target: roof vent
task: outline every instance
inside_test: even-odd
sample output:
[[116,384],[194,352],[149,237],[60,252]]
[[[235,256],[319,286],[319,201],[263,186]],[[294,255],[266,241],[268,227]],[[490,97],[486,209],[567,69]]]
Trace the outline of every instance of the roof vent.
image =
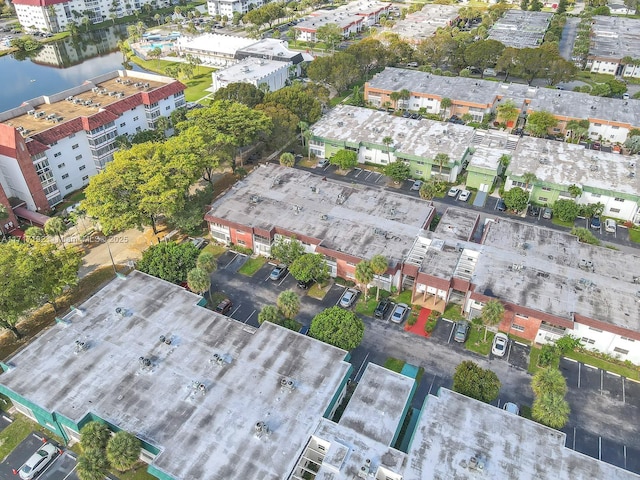
[[261,438],[264,436],[270,434],[269,429],[266,423],[267,422],[260,421],[255,424],[254,431],[256,432],[254,433],[256,438]]
[[148,358],[142,356],[137,360],[139,360],[140,368],[144,370],[146,369],[147,370],[151,368],[152,364],[151,360]]
[[172,341],[172,339],[170,335],[166,336],[162,335],[159,337],[159,341],[167,345],[171,345]]
[[321,220],[326,220],[324,221],[328,220],[328,215],[326,214],[322,214],[321,216]]
[[115,310],[115,313],[123,317],[126,315],[126,309],[121,307],[117,307]]
[[346,199],[344,194],[340,193],[339,192],[336,202],[339,205],[343,204]]
[[301,211],[302,211],[302,206],[301,206],[294,204],[293,207],[293,209],[296,215]]
[[85,341],[77,340],[75,342],[74,354],[78,354],[89,349],[89,343]]
[[284,377],[280,379],[280,386],[284,389],[288,389],[286,390],[293,391],[295,388],[295,384],[293,380],[285,377]]
[[206,386],[207,385],[197,380],[192,382],[191,387],[194,393],[200,393],[203,395],[207,394],[206,393]]
[[260,201],[260,197],[257,195],[252,195],[250,198],[250,202],[254,204],[258,203]]
[[210,360],[210,363],[219,365],[220,366],[224,365],[226,362],[224,356],[224,355],[215,352]]

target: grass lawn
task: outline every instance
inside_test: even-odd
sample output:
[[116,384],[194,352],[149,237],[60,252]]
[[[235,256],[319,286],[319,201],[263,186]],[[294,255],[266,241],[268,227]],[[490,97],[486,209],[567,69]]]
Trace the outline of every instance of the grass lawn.
[[254,258],[249,258],[244,264],[238,271],[240,273],[247,276],[253,276],[267,261],[266,257],[260,256]]
[[148,465],[143,462],[138,462],[134,468],[128,471],[123,473],[114,470],[113,469],[111,473],[121,480],[154,480],[158,477],[152,475],[147,472]]
[[[541,351],[541,348],[532,348],[530,352],[530,362],[528,367],[528,371],[532,374],[534,374],[543,367],[538,366],[538,362]],[[559,367],[559,362],[560,358],[558,356],[549,366]]]
[[554,217],[556,216],[552,217],[552,223],[556,225],[564,227],[571,228],[574,226],[574,222],[566,222],[562,221],[556,217]]
[[400,373],[406,362],[392,357],[388,357],[385,361],[383,366],[388,369],[395,372]]
[[631,241],[636,243],[640,243],[640,229],[632,228],[633,229],[629,229],[629,237]]
[[227,248],[220,244],[213,242],[208,243],[203,250],[211,253],[217,258],[227,251]]
[[592,366],[615,373],[634,380],[640,380],[640,368],[635,368],[628,366],[619,364],[605,360],[583,352],[570,352],[564,355],[567,358],[573,359]]
[[375,295],[369,294],[366,303],[364,299],[364,295],[362,295],[356,305],[355,310],[357,314],[361,314],[366,316],[373,317],[374,313],[376,307],[378,302],[376,300]]
[[450,320],[455,321],[464,320],[465,318],[461,310],[461,306],[456,304],[450,303],[446,307],[442,317]]
[[314,298],[321,300],[323,299],[329,290],[329,288],[323,288],[319,285],[317,283],[312,285],[307,294],[311,297]]
[[486,336],[486,341],[484,340],[485,330],[484,326],[480,326],[472,324],[469,332],[469,336],[465,344],[467,349],[483,355],[488,355],[491,349],[493,338],[495,334],[488,330]]
[[14,421],[0,433],[0,459],[5,459],[32,431],[37,431],[61,444],[65,444],[62,439],[54,435],[43,427],[27,418],[26,416],[16,413],[14,416]]
[[411,298],[412,294],[411,290],[405,290],[394,298],[392,299],[397,303],[404,303],[410,305],[411,303]]

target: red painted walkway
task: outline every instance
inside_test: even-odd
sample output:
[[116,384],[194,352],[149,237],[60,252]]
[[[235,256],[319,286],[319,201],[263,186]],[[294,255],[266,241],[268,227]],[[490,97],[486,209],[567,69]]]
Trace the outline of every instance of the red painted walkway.
[[424,328],[429,316],[432,310],[426,308],[422,308],[419,313],[416,323],[413,326],[409,326],[409,323],[405,324],[405,330],[420,336],[424,337],[428,337],[430,335],[425,332]]

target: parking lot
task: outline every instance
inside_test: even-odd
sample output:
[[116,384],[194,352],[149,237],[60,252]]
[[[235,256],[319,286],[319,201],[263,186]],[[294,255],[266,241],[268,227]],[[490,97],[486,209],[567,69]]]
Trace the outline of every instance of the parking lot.
[[[14,478],[19,478],[12,472],[19,470],[22,465],[48,440],[37,433],[32,433],[14,449],[0,465],[0,478],[8,480]],[[37,476],[38,480],[78,480],[75,470],[77,461],[74,453],[64,452],[56,457],[46,466],[42,473]]]

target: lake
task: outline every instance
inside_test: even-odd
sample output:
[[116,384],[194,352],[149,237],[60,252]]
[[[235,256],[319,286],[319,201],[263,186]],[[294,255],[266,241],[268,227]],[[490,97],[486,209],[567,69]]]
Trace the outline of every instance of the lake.
[[117,41],[126,36],[126,26],[115,26],[110,28],[90,33],[78,39],[67,38],[60,41],[47,44],[32,57],[25,60],[18,60],[11,55],[0,57],[0,112],[17,107],[23,102],[39,96],[53,94],[81,84],[86,80],[107,72],[123,68],[123,56],[117,49]]

